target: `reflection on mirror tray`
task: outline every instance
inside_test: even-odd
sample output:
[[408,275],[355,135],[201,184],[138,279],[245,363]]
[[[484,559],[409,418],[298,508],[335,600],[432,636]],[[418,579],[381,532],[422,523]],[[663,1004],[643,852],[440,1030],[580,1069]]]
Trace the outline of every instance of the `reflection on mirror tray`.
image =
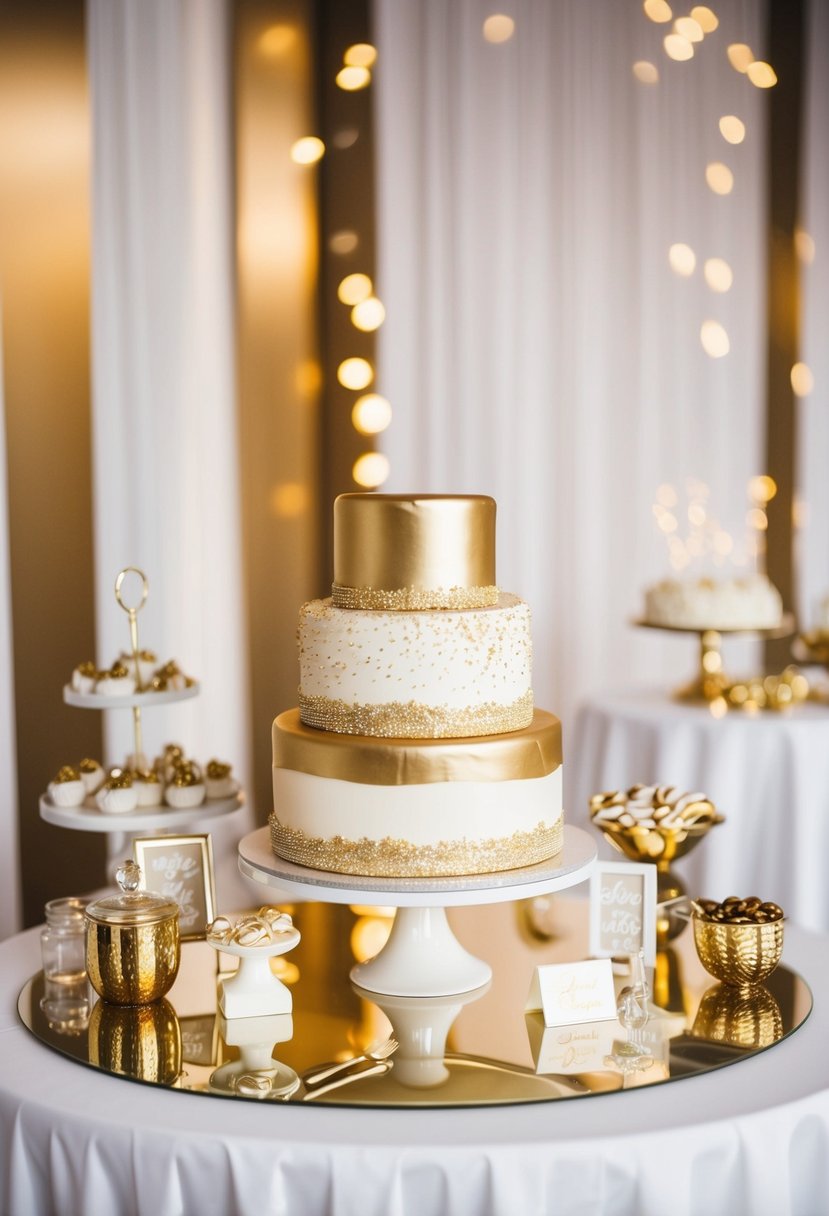
[[[365,991],[347,979],[353,956],[347,946],[356,915],[347,908],[308,904],[293,909],[302,937],[295,951],[300,979],[293,987],[293,1014],[228,1018],[217,1013],[217,955],[203,943],[184,943],[180,975],[165,999],[140,1007],[114,1006],[97,999],[86,985],[57,994],[39,972],[20,993],[19,1012],[26,1026],[48,1046],[80,1062],[121,1077],[226,1099],[370,1106],[475,1106],[569,1099],[662,1083],[738,1062],[793,1032],[808,1016],[812,1000],[805,982],[781,965],[763,986],[748,991],[710,982],[697,960],[690,930],[671,945],[678,955],[675,977],[683,990],[670,1009],[660,1008],[658,975],[653,981],[655,1002],[631,1001],[631,976],[617,976],[620,1019],[563,1028],[546,1027],[539,1013],[524,1013],[524,999],[534,967],[540,962],[585,957],[587,908],[584,900],[560,900],[560,941],[545,944],[520,933],[513,905],[496,905],[463,923],[481,934],[469,943],[493,965],[493,980],[475,991],[439,998],[387,997]],[[237,962],[223,954],[221,964]]]

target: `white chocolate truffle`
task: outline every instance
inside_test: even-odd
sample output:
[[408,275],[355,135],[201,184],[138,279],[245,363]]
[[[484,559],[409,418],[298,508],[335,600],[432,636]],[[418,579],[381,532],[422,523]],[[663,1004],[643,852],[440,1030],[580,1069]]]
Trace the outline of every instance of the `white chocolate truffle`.
[[49,797],[53,805],[60,807],[76,807],[81,805],[86,795],[86,790],[78,769],[71,766],[63,766],[59,771],[54,780],[50,782],[47,791]]

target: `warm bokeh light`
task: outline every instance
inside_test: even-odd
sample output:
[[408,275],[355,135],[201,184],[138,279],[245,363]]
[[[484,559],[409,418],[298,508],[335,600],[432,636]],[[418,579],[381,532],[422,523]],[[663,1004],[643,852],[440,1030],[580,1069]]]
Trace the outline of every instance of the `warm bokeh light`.
[[322,140],[315,136],[307,136],[298,140],[292,145],[290,153],[293,162],[300,165],[308,165],[318,162],[324,154],[325,146]]
[[734,182],[733,173],[726,165],[720,162],[711,162],[706,166],[705,175],[707,184],[712,191],[719,195],[727,195],[732,191]]
[[665,483],[658,487],[656,494],[657,502],[665,507],[671,507],[675,506],[678,500],[676,490],[671,484]]
[[259,37],[257,44],[258,49],[266,58],[279,58],[293,49],[297,42],[298,31],[296,26],[285,24],[275,24],[266,28]]
[[677,519],[672,513],[665,511],[660,514],[657,520],[657,525],[662,532],[669,533],[675,532],[678,526]]
[[690,15],[700,26],[704,33],[710,33],[715,31],[719,25],[719,21],[715,14],[709,7],[700,5],[691,9]]
[[366,43],[358,43],[352,45],[345,50],[343,57],[343,61],[345,65],[369,68],[373,66],[377,58],[377,50],[372,44]]
[[389,426],[392,416],[392,407],[386,398],[378,394],[366,394],[357,399],[353,407],[351,417],[353,425],[357,431],[363,434],[379,434]]
[[704,261],[704,277],[709,289],[721,293],[729,291],[733,282],[733,272],[728,262],[720,258],[711,258]]
[[766,531],[768,527],[768,518],[764,510],[758,507],[754,507],[747,512],[746,517],[746,524],[751,528],[757,531]]
[[676,243],[670,246],[668,256],[671,269],[680,276],[687,277],[693,274],[696,264],[696,256],[691,247],[683,243]]
[[812,372],[808,365],[802,362],[798,362],[793,365],[790,373],[791,385],[796,396],[801,397],[807,396],[813,391],[814,385],[814,377]]
[[794,239],[795,251],[800,261],[804,264],[810,264],[814,261],[816,249],[813,237],[805,230],[797,228],[794,235]]
[[694,57],[694,48],[690,40],[679,34],[673,33],[665,36],[664,41],[664,48],[668,56],[675,61],[687,61]]
[[724,557],[728,555],[732,552],[734,545],[733,539],[726,531],[720,531],[715,534],[712,542],[715,553]]
[[512,18],[504,14],[493,14],[485,19],[483,26],[483,36],[488,42],[496,44],[508,41],[514,35],[515,24]]
[[713,358],[720,358],[728,354],[730,350],[730,342],[726,331],[720,322],[712,320],[707,320],[702,323],[700,330],[700,340],[706,354]]
[[354,464],[352,471],[353,480],[359,485],[365,488],[370,489],[380,486],[388,479],[390,468],[388,459],[383,453],[375,452],[368,452],[358,457]]
[[352,307],[351,320],[355,327],[364,332],[373,332],[381,326],[385,318],[385,307],[377,297],[371,296]]
[[746,130],[745,125],[737,116],[731,115],[727,115],[720,118],[719,123],[719,129],[722,136],[728,143],[735,145],[742,143],[745,137]]
[[298,393],[302,396],[308,398],[315,396],[322,387],[323,378],[321,365],[316,359],[308,358],[300,362],[295,369],[295,385]]
[[754,61],[754,55],[750,47],[746,44],[738,43],[728,45],[727,54],[730,63],[736,70],[742,73],[746,73],[749,67]]
[[689,522],[695,527],[702,527],[706,521],[707,513],[704,506],[701,503],[693,502],[689,505],[687,513]]
[[632,70],[634,75],[641,83],[648,84],[656,84],[659,79],[659,75],[657,67],[653,63],[643,60],[633,63]]
[[652,21],[656,23],[665,23],[671,20],[673,15],[670,5],[664,0],[644,0],[643,7],[646,16]]
[[347,255],[355,251],[359,244],[359,238],[357,233],[351,230],[344,229],[332,234],[328,243],[330,251],[335,254],[340,256]]
[[353,273],[340,280],[337,291],[338,299],[344,304],[353,306],[372,296],[373,286],[371,278],[363,273]]
[[777,485],[773,478],[766,474],[753,476],[749,481],[748,486],[748,492],[751,499],[756,502],[761,503],[767,503],[773,499],[777,492]]
[[777,76],[772,67],[767,62],[755,60],[746,68],[746,74],[753,85],[758,88],[765,89],[773,87],[777,82]]
[[344,388],[355,390],[362,390],[371,384],[374,374],[371,364],[365,359],[361,357],[350,357],[340,363],[337,369],[337,379]]
[[673,27],[676,34],[686,38],[693,43],[702,41],[704,37],[704,33],[702,27],[696,20],[691,17],[680,17],[674,23]]
[[301,516],[307,511],[309,503],[309,496],[308,487],[300,483],[283,483],[273,487],[270,494],[270,502],[271,512],[276,516],[282,518],[297,518]]
[[336,83],[339,88],[345,91],[356,91],[366,87],[371,82],[371,74],[368,68],[361,66],[351,66],[347,65],[340,69],[336,75]]

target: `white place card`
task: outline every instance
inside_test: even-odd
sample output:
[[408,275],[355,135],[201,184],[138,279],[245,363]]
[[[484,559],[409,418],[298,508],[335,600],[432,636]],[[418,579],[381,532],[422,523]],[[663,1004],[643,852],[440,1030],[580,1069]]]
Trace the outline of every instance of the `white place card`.
[[600,958],[625,955],[637,955],[640,949],[644,952],[644,966],[655,966],[656,952],[656,867],[651,864],[598,861],[590,879],[590,954]]
[[576,1024],[569,1026],[545,1027],[541,1013],[529,1012],[525,1016],[530,1047],[537,1074],[573,1075],[588,1072],[606,1070],[605,1057],[612,1053],[614,1042],[619,1034],[618,1022],[607,1021]]
[[542,965],[535,968],[525,1008],[526,1011],[542,1010],[545,1026],[563,1026],[617,1018],[616,999],[610,959],[595,959],[576,963]]

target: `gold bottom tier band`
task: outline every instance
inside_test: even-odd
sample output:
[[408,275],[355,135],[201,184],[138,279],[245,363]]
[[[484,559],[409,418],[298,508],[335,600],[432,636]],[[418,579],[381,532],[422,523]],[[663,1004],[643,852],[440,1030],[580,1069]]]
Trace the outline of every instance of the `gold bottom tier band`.
[[508,836],[480,841],[460,840],[439,842],[433,845],[416,845],[406,840],[389,837],[379,840],[365,838],[350,840],[339,835],[330,838],[310,837],[300,830],[285,826],[272,814],[269,819],[272,849],[277,856],[308,868],[364,877],[448,877],[490,873],[532,865],[553,858],[560,852],[563,842],[563,815],[551,826],[541,823],[533,830],[516,832]]

